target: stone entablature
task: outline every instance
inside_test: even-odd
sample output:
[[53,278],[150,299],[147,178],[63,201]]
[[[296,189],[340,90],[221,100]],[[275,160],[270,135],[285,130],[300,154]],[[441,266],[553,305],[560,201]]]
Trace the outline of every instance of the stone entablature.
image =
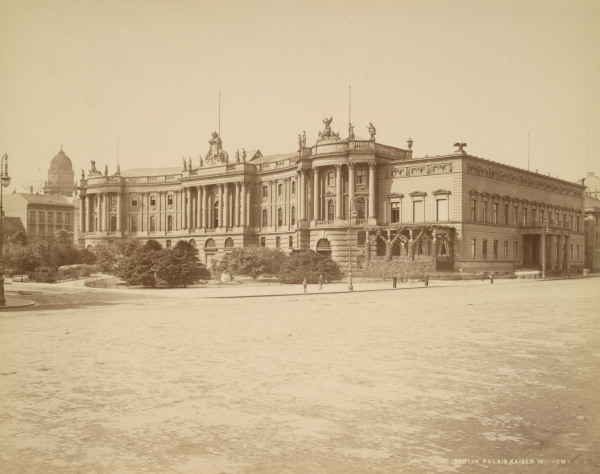
[[469,156],[467,161],[466,172],[472,174],[506,182],[515,185],[520,185],[573,197],[583,197],[584,187],[578,184],[572,183],[556,178],[546,177],[537,173],[523,170],[499,163],[495,163],[479,158]]

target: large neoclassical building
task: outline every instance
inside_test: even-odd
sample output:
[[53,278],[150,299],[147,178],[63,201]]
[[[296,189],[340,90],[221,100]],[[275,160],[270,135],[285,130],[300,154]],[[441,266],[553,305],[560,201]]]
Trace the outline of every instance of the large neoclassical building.
[[407,271],[420,270],[509,271],[522,268],[557,270],[582,268],[584,259],[583,213],[584,186],[469,155],[461,142],[454,153],[440,156],[414,158],[410,139],[404,149],[377,143],[375,126],[369,125],[370,139],[356,138],[351,124],[346,139],[331,130],[331,119],[324,119],[324,127],[315,143],[307,145],[305,135],[300,136],[297,152],[265,156],[258,150],[236,152],[234,157],[224,151],[220,135],[213,133],[207,156],[195,163],[185,159],[180,167],[124,170],[111,174],[97,170],[94,163],[86,178],[80,181],[80,224],[86,247],[113,239],[155,239],[168,247],[182,239],[196,245],[205,264],[240,246],[261,246],[285,249],[309,249],[328,254],[342,266],[365,271]]

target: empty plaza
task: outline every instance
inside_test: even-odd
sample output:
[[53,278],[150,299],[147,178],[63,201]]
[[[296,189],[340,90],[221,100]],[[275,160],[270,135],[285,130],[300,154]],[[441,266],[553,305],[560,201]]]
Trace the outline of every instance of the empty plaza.
[[433,281],[430,287],[403,285],[395,291],[378,285],[374,290],[320,294],[315,287],[305,296],[297,285],[281,296],[217,298],[201,289],[112,291],[13,284],[8,287],[9,295],[20,289],[36,306],[0,313],[0,461],[3,473],[135,472],[234,473],[493,472],[598,472],[600,444],[600,278],[552,281],[477,281],[443,285]]

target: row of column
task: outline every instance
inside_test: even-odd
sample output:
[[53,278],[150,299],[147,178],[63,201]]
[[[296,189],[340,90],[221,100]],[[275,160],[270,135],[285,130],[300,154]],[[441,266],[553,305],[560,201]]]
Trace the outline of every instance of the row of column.
[[[203,185],[184,187],[185,210],[183,214],[183,229],[210,228],[214,227],[209,217],[213,208],[212,202],[208,203],[212,195],[209,191],[210,186],[217,186],[218,195],[217,198],[217,218],[219,227],[245,226],[249,224],[249,203],[247,197],[248,192],[246,181],[239,181],[234,183],[220,183],[213,185]],[[230,216],[231,200],[233,200],[233,212]],[[233,193],[231,193],[231,184],[233,184],[234,188]]]
[[565,235],[558,235],[542,233],[541,236],[540,255],[540,259],[546,269],[570,269],[570,262],[568,246],[569,237]]
[[[343,219],[342,211],[343,207],[342,166],[348,166],[348,192],[349,202],[353,202],[355,195],[355,163],[350,163],[346,165],[338,164],[335,165],[335,219]],[[372,162],[369,165],[368,196],[368,218],[376,218],[376,163]],[[321,210],[323,206],[320,194],[321,186],[320,168],[316,166],[313,170],[313,219],[317,220],[321,219]],[[307,219],[305,203],[306,175],[307,169],[300,169],[300,187],[301,191],[300,200],[300,219]]]
[[[110,211],[110,201],[108,192],[96,193],[80,196],[80,229],[85,232],[89,232],[93,230],[98,231],[108,231],[110,227],[109,219]],[[122,193],[117,191],[116,196],[117,200],[116,205],[116,231],[119,232],[122,230]],[[96,200],[98,204],[97,229],[92,221],[94,214],[92,210]]]

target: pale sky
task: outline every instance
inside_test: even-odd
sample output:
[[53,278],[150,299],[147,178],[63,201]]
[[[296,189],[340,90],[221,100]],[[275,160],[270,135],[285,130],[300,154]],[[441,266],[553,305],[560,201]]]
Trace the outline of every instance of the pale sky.
[[324,117],[334,117],[331,129],[347,137],[348,87],[352,85],[352,118],[357,135],[367,137],[366,124],[374,122],[379,143],[405,148],[407,138],[412,137],[415,156],[453,153],[455,141],[467,142],[468,153],[527,169],[528,151],[532,170],[574,181],[600,168],[600,2],[575,0],[419,1],[136,1],[16,1],[0,0],[0,153],[8,152],[12,188],[46,179],[49,161],[62,146],[73,162],[76,181],[93,159],[101,171],[107,163],[111,174],[115,172],[118,137],[120,168],[180,166],[182,157],[205,157],[211,132],[218,128],[218,95],[221,91],[221,129],[224,149],[233,157],[237,148],[260,149],[264,155],[296,151],[298,133],[306,130],[309,144],[315,141]]

